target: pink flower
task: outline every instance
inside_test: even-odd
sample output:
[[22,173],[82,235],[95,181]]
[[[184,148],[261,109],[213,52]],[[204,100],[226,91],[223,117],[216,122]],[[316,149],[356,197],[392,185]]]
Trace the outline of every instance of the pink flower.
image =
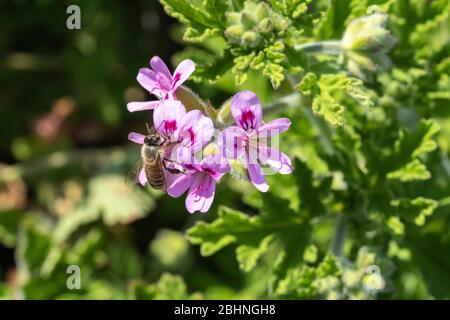
[[168,140],[167,142],[170,143],[177,142],[180,134],[181,134],[180,130],[181,126],[185,121],[186,115],[186,109],[180,101],[174,100],[166,100],[161,102],[161,107],[156,108],[153,113],[153,123],[155,128],[157,132]]
[[173,197],[179,197],[188,190],[188,194],[185,202],[187,210],[191,213],[198,211],[203,212],[207,212],[211,206],[214,198],[216,184],[225,173],[229,172],[230,168],[228,164],[220,158],[215,155],[208,156],[202,159],[199,164],[190,163],[190,154],[185,152],[183,156],[187,157],[183,163],[183,167],[189,171],[185,174],[181,174],[171,183],[167,189],[167,193]]
[[161,100],[173,100],[175,97],[175,90],[195,71],[195,63],[191,60],[183,60],[177,67],[173,75],[170,72],[166,64],[158,56],[154,56],[150,61],[151,68],[144,68],[140,69],[137,76],[137,80],[143,88],[144,88],[150,93],[156,96],[159,100],[155,101],[137,102],[131,102],[127,104],[127,109],[131,112],[155,109],[159,104]]
[[[166,149],[163,156],[176,164],[180,164],[177,158],[181,155],[190,153],[192,155],[201,150],[205,144],[209,143],[214,132],[214,127],[211,119],[205,116],[198,110],[194,110],[187,113],[182,103],[176,100],[167,100],[161,102],[163,106],[156,108],[153,114],[153,121],[156,132],[165,139],[164,145]],[[141,145],[145,143],[145,135],[133,132],[128,135],[128,139]],[[143,187],[147,181],[145,176],[145,172],[141,170],[138,176],[138,181]],[[166,171],[166,179],[172,180],[178,177],[178,174],[171,174]],[[171,163],[166,163],[167,166],[173,167]]]
[[225,156],[229,159],[242,159],[246,164],[250,179],[254,186],[262,192],[266,192],[269,188],[262,171],[261,164],[267,165],[277,172],[283,174],[289,174],[293,170],[290,159],[288,156],[274,148],[267,145],[268,140],[273,136],[285,131],[290,127],[291,123],[289,119],[285,118],[276,119],[264,124],[262,120],[262,110],[260,102],[256,94],[250,91],[241,91],[233,96],[231,103],[231,112],[237,126],[232,126],[227,128],[222,131],[219,137],[218,143]]

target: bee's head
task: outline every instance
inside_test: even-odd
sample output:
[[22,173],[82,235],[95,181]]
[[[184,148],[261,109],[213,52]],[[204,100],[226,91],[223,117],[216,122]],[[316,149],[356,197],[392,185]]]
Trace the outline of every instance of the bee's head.
[[144,143],[149,146],[161,146],[165,141],[165,139],[159,135],[155,134],[153,134],[146,136],[144,139]]

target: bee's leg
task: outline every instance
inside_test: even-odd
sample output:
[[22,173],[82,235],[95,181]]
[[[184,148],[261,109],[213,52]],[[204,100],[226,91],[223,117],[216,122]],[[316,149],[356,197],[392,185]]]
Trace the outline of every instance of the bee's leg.
[[173,174],[178,174],[182,173],[185,174],[185,173],[184,169],[183,171],[178,169],[172,168],[168,168],[166,164],[166,161],[169,162],[177,164],[177,163],[169,159],[165,158],[164,158],[162,162],[163,164],[164,169]]

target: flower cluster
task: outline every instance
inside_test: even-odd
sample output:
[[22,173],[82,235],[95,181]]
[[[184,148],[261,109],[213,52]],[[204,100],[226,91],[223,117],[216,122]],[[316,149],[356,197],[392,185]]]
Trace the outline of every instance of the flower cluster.
[[[288,174],[293,171],[289,157],[272,146],[274,137],[288,129],[292,123],[286,118],[279,118],[264,124],[262,117],[262,107],[256,94],[250,91],[241,91],[232,97],[229,108],[234,125],[227,126],[220,131],[214,128],[218,120],[207,116],[197,109],[187,112],[182,100],[177,98],[177,90],[196,68],[192,60],[183,60],[172,75],[164,62],[158,57],[153,57],[150,62],[151,69],[145,67],[138,72],[137,80],[147,91],[156,96],[159,100],[144,102],[132,102],[127,105],[129,112],[154,109],[153,122],[155,130],[164,141],[161,161],[164,161],[165,190],[171,197],[178,197],[187,192],[186,207],[191,214],[196,211],[207,212],[213,201],[216,185],[223,175],[231,171],[230,163],[236,162],[247,170],[249,180],[260,192],[266,192],[269,188],[265,176],[269,172]],[[128,139],[142,145],[148,143],[145,135],[131,132]],[[148,181],[143,168],[138,174],[137,181],[144,187]]]

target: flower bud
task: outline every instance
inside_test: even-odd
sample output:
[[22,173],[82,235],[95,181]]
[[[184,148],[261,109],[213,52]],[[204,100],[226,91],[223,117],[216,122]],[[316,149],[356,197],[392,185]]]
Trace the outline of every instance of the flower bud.
[[242,24],[243,24],[246,29],[250,29],[254,27],[256,24],[256,22],[252,14],[247,12],[242,12],[241,17]]
[[347,50],[368,52],[372,53],[377,52],[387,52],[395,45],[396,39],[391,34],[389,30],[385,29],[385,25],[387,20],[387,15],[383,14],[375,14],[358,18],[352,21],[347,28],[342,39],[343,48]]
[[186,111],[197,110],[203,110],[205,104],[194,91],[187,87],[182,85],[178,88],[177,89],[175,93],[176,98],[185,106],[186,110]]
[[245,162],[241,160],[236,160],[228,159],[228,162],[231,168],[230,173],[233,177],[247,182],[251,181],[251,180],[248,174],[247,166]]
[[245,31],[243,25],[241,24],[236,24],[226,28],[226,29],[224,33],[225,35],[228,39],[229,40],[235,43],[240,43],[241,38]]
[[268,33],[272,32],[274,26],[273,21],[271,18],[265,18],[259,23],[258,30],[263,33]]
[[225,126],[233,124],[234,120],[231,113],[231,98],[223,103],[217,114],[217,123],[218,123],[220,127],[225,127]]
[[206,116],[212,119],[215,124],[217,121],[217,117],[218,113],[216,109],[211,105],[210,101],[205,101],[207,102],[203,104],[204,112]]
[[203,156],[206,157],[211,155],[215,155],[219,153],[220,152],[220,148],[219,147],[216,143],[212,142],[206,146],[204,147],[203,152]]
[[260,42],[262,38],[259,34],[253,31],[247,31],[243,34],[242,39],[242,41],[245,46],[252,48],[257,47]]
[[287,30],[290,24],[289,20],[286,19],[280,15],[279,15],[276,20],[275,27],[278,32],[281,33]]
[[260,2],[256,7],[256,8],[254,11],[255,17],[257,21],[260,21],[265,18],[270,17],[270,9],[268,8],[266,3],[262,2]]
[[236,24],[240,24],[241,22],[241,14],[237,12],[226,12],[225,14],[227,22],[230,25]]

